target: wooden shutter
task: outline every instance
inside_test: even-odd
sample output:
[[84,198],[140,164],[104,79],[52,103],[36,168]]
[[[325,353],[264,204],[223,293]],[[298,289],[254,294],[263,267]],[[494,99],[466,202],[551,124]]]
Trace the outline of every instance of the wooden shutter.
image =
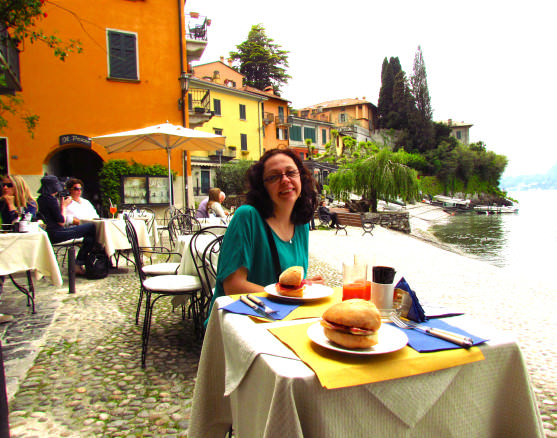
[[240,120],[246,120],[246,106],[243,104],[239,104],[240,118]]
[[138,80],[137,67],[137,57],[136,36],[135,34],[112,31],[108,31],[109,51],[109,75],[111,78],[128,79]]
[[247,134],[240,134],[241,136],[241,150],[246,150],[247,152]]
[[220,99],[214,99],[213,102],[214,110],[214,114],[220,116],[221,114],[221,103]]

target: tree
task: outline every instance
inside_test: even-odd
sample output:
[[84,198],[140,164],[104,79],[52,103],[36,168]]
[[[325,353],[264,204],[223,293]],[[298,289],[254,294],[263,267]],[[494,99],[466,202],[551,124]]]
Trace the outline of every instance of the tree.
[[341,166],[338,171],[328,176],[331,192],[346,200],[351,193],[361,195],[363,199],[370,201],[372,211],[377,212],[378,199],[383,199],[387,201],[392,201],[399,197],[407,201],[416,199],[419,192],[419,186],[416,171],[401,163],[398,157],[385,147],[375,155],[371,157]]
[[425,65],[420,45],[415,55],[413,69],[413,73],[411,80],[412,91],[416,104],[417,108],[424,120],[432,121],[432,111],[430,99],[427,82],[427,77]]
[[253,25],[249,34],[247,40],[237,46],[238,51],[229,54],[231,60],[239,63],[239,66],[233,66],[236,70],[245,76],[245,84],[262,90],[271,85],[276,94],[279,94],[281,85],[286,84],[291,77],[285,72],[288,65],[288,51],[281,50],[280,46],[273,43],[273,39],[266,36],[265,30],[261,24]]
[[312,160],[313,158],[313,151],[312,142],[311,138],[306,138],[305,140],[305,144],[306,144],[308,160]]
[[[32,44],[38,41],[44,43],[53,50],[54,55],[63,61],[72,52],[80,53],[82,49],[80,41],[71,39],[66,42],[55,35],[48,35],[37,27],[39,22],[47,17],[47,13],[42,11],[46,3],[51,3],[46,0],[1,0],[0,5],[0,44],[5,45],[12,45],[16,47],[27,40]],[[15,115],[24,101],[18,96],[6,95],[8,96],[0,96],[0,130],[8,126],[7,121],[3,116],[6,111]],[[25,113],[21,116],[31,135],[39,120],[39,116]],[[5,86],[5,72],[0,64],[0,84]]]

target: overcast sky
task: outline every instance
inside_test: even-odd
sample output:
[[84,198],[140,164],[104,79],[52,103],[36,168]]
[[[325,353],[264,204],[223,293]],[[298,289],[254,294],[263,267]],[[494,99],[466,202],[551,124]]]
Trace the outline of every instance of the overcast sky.
[[282,89],[282,96],[290,100],[294,109],[330,100],[351,97],[365,98],[376,105],[379,96],[381,67],[384,57],[397,56],[408,77],[412,74],[414,56],[420,44],[425,62],[434,120],[452,119],[473,124],[470,133],[472,141],[484,141],[488,149],[509,157],[506,175],[545,173],[557,160],[556,138],[552,128],[557,122],[557,93],[555,84],[557,29],[553,22],[555,16],[551,1],[532,0],[527,2],[491,0],[448,1],[352,0],[282,0],[278,1],[244,0],[186,0],[186,12],[194,11],[211,18],[207,47],[200,63],[212,62],[236,50],[236,46],[246,40],[252,25],[262,23],[269,38],[289,52],[288,74],[293,77]]

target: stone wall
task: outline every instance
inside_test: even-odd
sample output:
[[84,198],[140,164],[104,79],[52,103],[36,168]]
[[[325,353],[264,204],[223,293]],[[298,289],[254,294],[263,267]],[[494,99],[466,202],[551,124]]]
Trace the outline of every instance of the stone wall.
[[[406,233],[410,233],[411,230],[408,211],[397,211],[395,212],[362,213],[368,218],[371,218],[376,225]],[[361,227],[360,213],[337,212],[340,224]]]

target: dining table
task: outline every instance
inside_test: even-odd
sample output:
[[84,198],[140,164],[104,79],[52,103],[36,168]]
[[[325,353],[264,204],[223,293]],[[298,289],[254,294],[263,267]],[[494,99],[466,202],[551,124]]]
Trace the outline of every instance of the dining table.
[[[42,230],[34,232],[20,233],[0,233],[0,276],[8,276],[17,288],[28,297],[28,303],[32,308],[32,312],[35,313],[33,275],[37,280],[44,276],[49,277],[51,283],[57,286],[62,286],[62,278],[55,254],[47,234]],[[25,272],[27,277],[27,288],[14,280],[14,274]]]
[[[380,355],[360,356],[332,351],[314,343],[308,336],[310,327],[319,322],[323,309],[341,300],[341,292],[335,287],[335,293],[312,305],[315,311],[300,305],[301,317],[263,323],[261,319],[222,310],[225,306],[237,300],[239,296],[224,296],[216,300],[208,322],[198,369],[188,436],[223,436],[231,428],[236,438],[285,436],[292,437],[403,437],[446,436],[467,438],[472,437],[543,437],[543,427],[523,357],[519,347],[512,337],[466,315],[450,317],[451,323],[489,340],[469,350],[460,349],[429,353],[419,353],[407,346],[397,351]],[[324,371],[316,366],[320,360],[326,363],[326,379],[321,375]],[[406,357],[413,358],[407,362],[396,362]],[[317,358],[318,362],[308,361],[306,357]],[[307,351],[307,357],[300,354],[301,350]]]
[[[116,219],[98,218],[100,219],[84,220],[81,222],[91,222],[95,224],[96,230],[96,241],[103,246],[108,257],[112,257],[121,252],[131,250],[131,245],[127,238],[125,222],[124,219]],[[130,220],[134,227],[137,233],[139,245],[142,247],[151,247],[151,243],[145,220],[131,218]]]
[[[176,249],[175,247],[176,253],[181,254],[181,258],[179,260],[173,259],[175,261],[179,261],[180,263],[177,274],[182,275],[197,275],[195,264],[190,251],[190,243],[195,233],[191,234],[179,235],[177,238]],[[197,249],[198,253],[202,253],[206,246],[214,239],[214,235],[210,234],[200,236],[197,242]],[[216,225],[224,228],[216,229],[215,234],[224,233],[226,230],[226,225],[221,223],[215,223],[207,221],[208,222],[201,222],[201,229],[211,227]]]

